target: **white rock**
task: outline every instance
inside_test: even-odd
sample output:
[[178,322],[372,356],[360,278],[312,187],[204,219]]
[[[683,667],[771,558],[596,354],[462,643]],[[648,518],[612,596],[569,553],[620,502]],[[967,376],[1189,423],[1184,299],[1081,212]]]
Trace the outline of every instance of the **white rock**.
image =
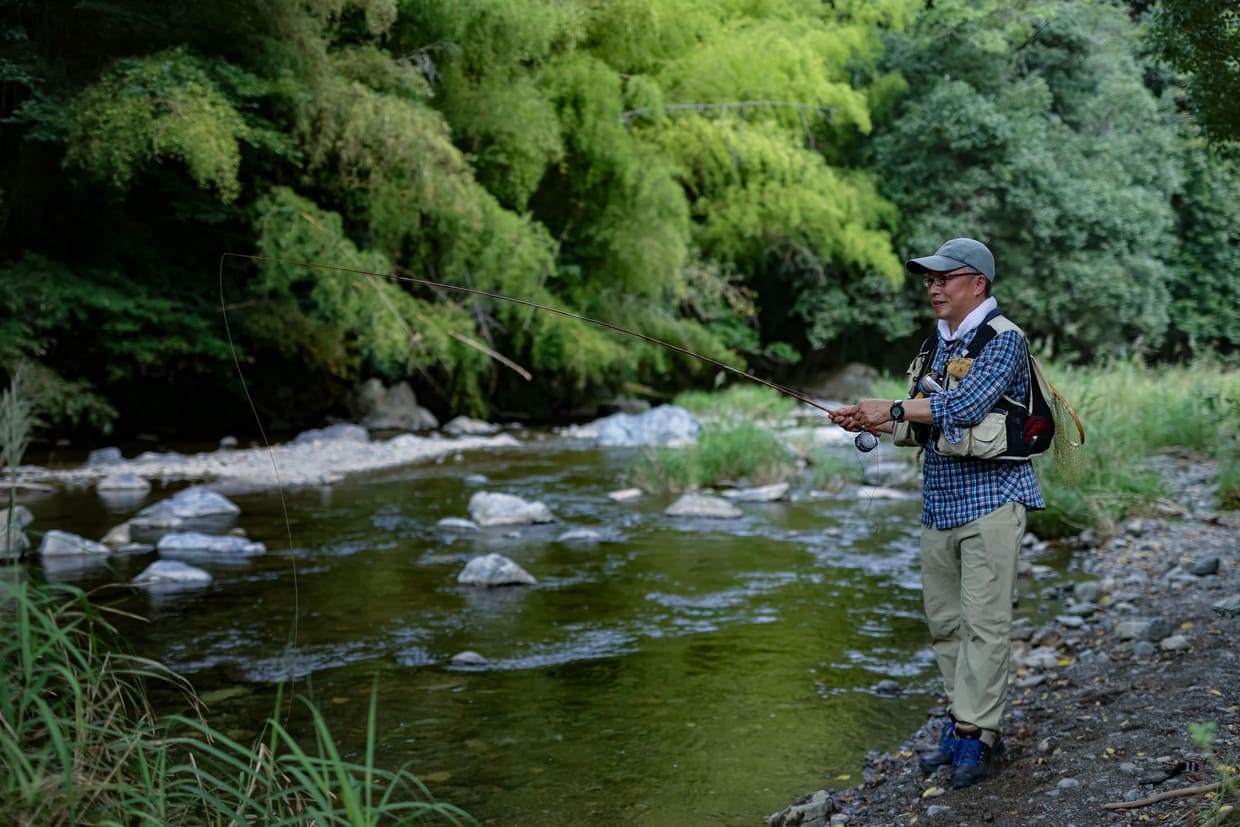
[[536,579],[513,561],[497,553],[494,553],[471,559],[458,576],[458,583],[491,587],[507,585],[531,585],[536,583]]
[[[23,530],[33,522],[34,518],[32,513],[25,506],[19,505],[13,510],[13,522],[16,529]],[[9,509],[5,508],[0,514],[0,525],[7,526],[9,518]]]
[[733,504],[719,497],[695,493],[684,495],[663,512],[669,516],[729,519],[743,516],[743,512]]
[[150,565],[130,581],[133,585],[144,586],[153,586],[165,584],[203,585],[210,583],[213,578],[208,572],[182,562],[170,560],[158,560]]
[[450,530],[471,531],[478,531],[480,527],[475,522],[461,518],[450,517],[439,520],[437,524],[439,528]]
[[782,499],[786,496],[791,484],[784,482],[762,486],[738,489],[731,489],[723,492],[723,496],[741,502],[774,502]]
[[552,522],[556,519],[549,509],[541,502],[530,502],[516,496],[501,493],[477,492],[471,497],[468,508],[473,519],[480,526],[517,525]]
[[169,526],[178,525],[185,520],[224,515],[236,515],[240,513],[240,508],[225,497],[204,487],[194,486],[181,491],[172,497],[154,504],[140,511],[135,521],[144,525],[159,526]]
[[557,542],[569,544],[575,543],[580,544],[587,544],[596,543],[602,540],[602,535],[596,530],[585,528],[576,528],[565,532],[557,538]]
[[133,542],[129,523],[125,522],[114,527],[103,537],[101,542],[114,548],[128,545]]
[[610,492],[607,496],[613,501],[620,502],[637,499],[643,496],[643,491],[639,488],[628,488]]
[[44,536],[38,552],[43,557],[55,557],[93,555],[107,555],[111,553],[111,549],[104,545],[70,533],[57,530],[49,530]]
[[253,542],[243,537],[210,535],[194,532],[179,533],[167,534],[159,540],[157,547],[160,554],[198,553],[246,556],[261,554],[267,550],[261,542]]

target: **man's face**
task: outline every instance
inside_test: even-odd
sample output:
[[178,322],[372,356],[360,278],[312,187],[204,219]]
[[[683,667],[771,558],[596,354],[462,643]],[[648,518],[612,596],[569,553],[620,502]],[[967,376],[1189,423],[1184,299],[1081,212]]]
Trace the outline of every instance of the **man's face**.
[[927,272],[923,277],[936,318],[946,321],[953,330],[962,322],[967,315],[985,300],[985,276],[968,267],[962,267],[942,273]]

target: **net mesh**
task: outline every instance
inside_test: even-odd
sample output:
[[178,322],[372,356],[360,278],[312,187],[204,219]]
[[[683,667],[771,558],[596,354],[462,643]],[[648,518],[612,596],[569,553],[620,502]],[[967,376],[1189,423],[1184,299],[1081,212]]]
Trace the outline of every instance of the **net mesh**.
[[1058,392],[1054,391],[1052,395],[1052,413],[1055,425],[1055,432],[1051,447],[1057,470],[1064,481],[1071,485],[1079,484],[1086,474],[1083,429],[1071,407]]

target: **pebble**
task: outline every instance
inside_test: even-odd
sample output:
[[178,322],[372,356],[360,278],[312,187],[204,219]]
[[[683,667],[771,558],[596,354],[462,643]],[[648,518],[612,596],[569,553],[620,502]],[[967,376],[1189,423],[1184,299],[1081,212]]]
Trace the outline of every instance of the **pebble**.
[[1176,634],[1163,639],[1158,646],[1165,651],[1180,651],[1188,649],[1190,645],[1188,639],[1183,635]]
[[1214,575],[1218,573],[1220,566],[1220,558],[1216,555],[1196,561],[1192,566],[1190,570],[1193,575],[1202,576]]
[[937,805],[932,805],[927,808],[927,816],[934,817],[944,813],[949,812],[951,808],[948,806],[935,804]]
[[1074,778],[1063,778],[1057,782],[1057,787],[1061,789],[1071,789],[1080,787],[1080,782]]

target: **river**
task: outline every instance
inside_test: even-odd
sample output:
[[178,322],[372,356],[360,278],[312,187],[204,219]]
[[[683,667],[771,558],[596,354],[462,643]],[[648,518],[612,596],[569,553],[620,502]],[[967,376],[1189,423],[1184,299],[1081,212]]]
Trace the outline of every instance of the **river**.
[[[209,703],[209,723],[241,739],[253,738],[275,707],[279,681],[316,698],[344,752],[360,760],[372,692],[377,698],[377,754],[383,767],[408,766],[439,799],[461,806],[485,824],[557,827],[564,825],[753,825],[807,791],[857,784],[866,751],[894,748],[925,719],[937,680],[922,619],[917,566],[917,501],[816,496],[773,504],[744,504],[740,520],[684,520],[663,515],[670,498],[610,501],[633,457],[629,449],[597,449],[535,433],[518,448],[466,454],[385,473],[355,476],[329,487],[233,496],[243,512],[234,523],[270,551],[241,561],[193,561],[216,576],[208,588],[160,595],[117,586],[152,561],[154,554],[115,558],[111,563],[49,568],[45,576],[98,590],[96,599],[147,618],[118,624],[135,651],[182,671]],[[96,539],[136,510],[173,492],[157,485],[144,499],[105,503],[90,489],[65,490],[29,503],[39,529],[57,527]],[[480,489],[546,502],[559,520],[553,525],[463,533],[437,527],[443,517],[468,517],[467,500]],[[494,551],[509,556],[537,578],[537,585],[486,590],[458,585],[456,576],[470,557]],[[564,530],[593,527],[604,541],[582,544],[557,542]],[[487,658],[485,666],[454,666],[452,656],[469,649]],[[310,733],[304,713],[293,707],[290,728]],[[880,695],[874,686],[890,677],[905,691]]]

